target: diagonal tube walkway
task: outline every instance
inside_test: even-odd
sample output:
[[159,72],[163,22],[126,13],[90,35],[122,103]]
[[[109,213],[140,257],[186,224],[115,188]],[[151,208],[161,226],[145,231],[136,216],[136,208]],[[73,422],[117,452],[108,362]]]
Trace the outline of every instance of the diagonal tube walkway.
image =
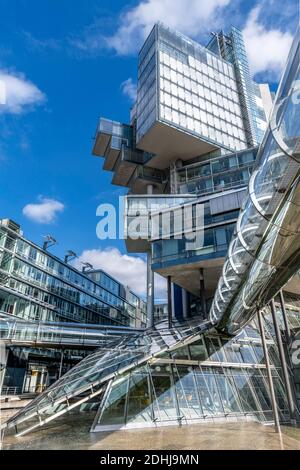
[[300,101],[300,31],[298,28],[277,93],[270,121],[257,157],[256,165],[250,179],[248,191],[241,210],[218,285],[210,312],[211,321],[230,334],[234,334],[255,316],[257,308],[261,308],[268,303],[299,269],[300,265]]

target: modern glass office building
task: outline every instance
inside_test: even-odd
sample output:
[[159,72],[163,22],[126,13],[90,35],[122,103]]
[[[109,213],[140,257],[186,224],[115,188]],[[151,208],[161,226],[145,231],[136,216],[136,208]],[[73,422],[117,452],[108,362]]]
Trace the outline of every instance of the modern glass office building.
[[[146,323],[146,315],[145,302],[137,296],[131,290],[114,279],[102,270],[86,269],[79,271],[70,264],[52,255],[49,250],[44,249],[24,238],[19,225],[10,220],[0,220],[0,312],[2,316],[2,322],[9,321],[11,335],[16,325],[10,322],[14,318],[26,321],[26,329],[38,324],[41,329],[45,325],[66,325],[78,324],[75,348],[68,350],[72,342],[67,342],[64,354],[64,371],[86,355],[84,343],[79,340],[81,327],[106,326],[132,328],[142,328]],[[2,375],[2,393],[12,392],[39,392],[58,378],[62,351],[54,349],[43,351],[43,343],[51,345],[51,327],[38,348],[33,348],[37,338],[32,338],[23,331],[23,342],[22,335],[9,337],[11,345],[7,352],[6,373]],[[8,331],[3,324],[3,339],[7,339]],[[94,346],[91,342],[87,350]],[[26,348],[26,339],[30,346]]]
[[[257,420],[263,423],[294,422],[299,418],[299,367],[293,361],[294,341],[300,329],[299,234],[299,138],[299,31],[296,37],[270,114],[272,96],[267,85],[253,83],[241,33],[235,27],[228,33],[214,33],[206,48],[161,24],[156,24],[139,53],[137,102],[131,114],[130,125],[101,118],[96,132],[93,154],[104,158],[103,168],[113,173],[112,183],[128,187],[129,193],[125,202],[125,238],[128,252],[147,253],[147,328],[116,339],[106,348],[100,348],[85,358],[5,425],[22,435],[68,412],[71,399],[73,408],[95,399],[100,405],[90,430],[95,431],[225,420]],[[154,271],[166,278],[168,303],[165,309],[154,308],[155,294]]]

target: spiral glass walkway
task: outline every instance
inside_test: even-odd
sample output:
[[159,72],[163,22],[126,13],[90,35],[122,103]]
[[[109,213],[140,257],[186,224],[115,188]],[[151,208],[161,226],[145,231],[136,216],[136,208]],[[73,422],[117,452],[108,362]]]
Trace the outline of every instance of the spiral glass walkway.
[[298,270],[300,265],[300,103],[300,32],[298,28],[277,93],[269,125],[258,153],[256,164],[249,182],[248,193],[241,210],[219,282],[210,313],[211,322],[233,335],[254,316],[257,310],[267,304]]

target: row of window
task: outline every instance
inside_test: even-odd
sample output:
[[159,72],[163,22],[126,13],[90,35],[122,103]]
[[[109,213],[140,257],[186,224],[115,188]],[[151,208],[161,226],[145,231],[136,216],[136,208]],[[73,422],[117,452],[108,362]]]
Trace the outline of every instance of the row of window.
[[[206,124],[215,128],[220,132],[224,132],[242,141],[246,140],[243,128],[236,127],[238,124],[242,126],[242,121],[234,116],[231,112],[217,109],[221,113],[214,114],[192,106],[165,93],[161,93],[161,104],[163,105],[172,111],[172,117],[177,125],[179,120],[179,115],[185,116],[186,120],[190,119],[193,121],[199,121],[201,125]],[[237,120],[241,121],[237,124]],[[191,127],[191,123],[188,127]]]
[[200,72],[190,73],[188,77],[184,75],[178,71],[177,72],[173,70],[166,65],[160,64],[160,75],[166,78],[175,84],[179,84],[188,90],[192,90],[197,94],[197,88],[203,85],[212,90],[218,92],[222,96],[228,98],[238,104],[239,100],[236,85],[234,81],[225,80],[225,76],[219,81]]
[[153,52],[150,50],[152,49],[154,44],[155,44],[155,29],[153,29],[151,33],[146,40],[139,53],[138,60],[139,68],[143,68],[145,62],[146,65],[148,61]]
[[159,44],[159,48],[164,54],[172,59],[175,66],[174,60],[178,59],[183,63],[188,62],[189,66],[197,70],[206,70],[211,67],[215,73],[218,73],[234,79],[234,71],[231,64],[219,58],[196,42],[192,41],[188,38],[180,37],[176,37],[177,33],[170,32],[166,35],[164,31],[160,36]]
[[190,193],[191,194],[205,195],[229,189],[237,188],[241,187],[246,186],[251,176],[252,168],[250,167],[246,169],[234,171],[228,174],[215,176],[216,177],[207,177],[206,179],[202,179],[186,183],[180,184],[179,188],[179,192],[182,194]]
[[[79,288],[96,295],[106,302],[118,307],[122,307],[126,296],[123,286],[113,279],[103,271],[98,272],[95,279],[96,273],[90,273],[91,279],[88,279],[42,252],[23,240],[10,237],[7,232],[0,229],[0,247],[2,246],[11,252],[15,252],[39,267],[50,273],[61,277],[69,283],[73,284],[73,287],[68,286],[62,290],[65,292],[70,291],[77,292]],[[26,270],[28,277],[34,280],[37,276],[37,281],[42,285],[46,280],[49,276],[43,272],[32,266],[20,261],[20,265],[23,265],[22,270],[27,266]],[[1,254],[2,269],[8,270],[12,259],[11,255],[5,252]],[[134,304],[128,305],[128,309],[132,310],[137,303],[137,299],[141,302],[137,295]],[[22,271],[24,276],[25,272]]]
[[148,64],[145,59],[143,63],[143,67],[139,69],[139,74],[137,98],[137,134],[136,138],[138,142],[151,126],[156,118],[156,55],[154,54],[155,44],[154,44],[151,50],[152,56],[147,55]]
[[199,165],[188,166],[182,169],[178,170],[177,174],[179,182],[183,182],[204,177],[223,172],[229,171],[233,169],[247,165],[252,165],[255,160],[256,152],[249,151],[238,154],[231,154],[217,159],[213,159],[199,164]]
[[[71,300],[84,304],[84,299],[91,299],[87,302],[92,302],[92,299],[97,300],[89,295],[68,284],[67,284],[56,278],[20,260],[15,259],[13,264],[12,271],[15,274],[46,289]],[[124,301],[107,291],[96,285],[95,295],[97,295],[101,300],[118,308],[124,308]]]
[[[99,286],[79,273],[75,271],[51,257],[47,255],[25,241],[20,239],[17,239],[16,253],[28,259],[33,263],[50,272],[61,277],[71,283],[91,292],[96,292],[102,290]],[[119,284],[112,279],[108,282],[109,277],[106,275],[106,283],[105,287],[112,292],[117,292],[119,288]]]
[[[261,421],[272,421],[272,408],[268,391],[266,370],[215,367],[189,365],[159,364],[137,369],[126,375],[120,380],[114,382],[109,390],[100,414],[98,424],[102,426],[136,424],[144,425],[153,423],[177,421],[186,421],[202,419],[208,416],[221,416],[254,415]],[[275,369],[273,379],[278,410],[281,419],[288,416],[288,409],[283,386],[279,373]]]
[[[186,116],[186,115],[173,110],[171,108],[162,105],[160,108],[160,118],[165,120],[184,129],[196,134],[200,136],[203,136],[214,142],[217,142],[222,145],[233,150],[239,151],[245,148],[245,141],[233,137],[223,131],[223,132],[216,128]],[[224,129],[226,129],[226,125],[225,121],[221,121],[224,123]]]
[[177,84],[173,84],[167,79],[161,79],[160,85],[161,89],[160,94],[160,99],[169,100],[170,106],[173,99],[174,101],[174,107],[178,108],[180,102],[180,107],[189,105],[193,108],[190,114],[192,115],[195,110],[200,108],[203,111],[207,111],[230,122],[243,129],[242,116],[241,110],[239,105],[228,99],[223,97],[217,93],[201,85],[196,91],[186,90]]
[[159,240],[152,243],[152,258],[154,263],[159,262],[163,259],[178,259],[183,257],[196,256],[216,252],[224,251],[227,249],[231,239],[235,225],[234,223],[228,225],[202,230],[196,234],[194,241],[192,241],[184,237],[181,239],[177,239],[173,238],[164,240]]
[[[219,362],[259,364],[264,362],[264,357],[261,343],[245,342],[244,339],[246,335],[243,330],[234,341],[228,341],[221,337],[213,336],[205,336],[197,341],[192,343],[188,346],[179,348],[169,353],[164,354],[164,357],[168,357],[173,359],[205,361]],[[267,344],[272,365],[279,366],[278,358],[275,349],[274,344]]]
[[[38,290],[38,289],[15,280],[11,279],[9,287],[27,296],[28,300],[22,299],[14,295],[0,292],[0,310],[24,319],[38,320],[42,321],[67,322],[73,321],[83,323],[119,325],[118,320],[109,315],[111,309],[107,307],[97,313],[87,309],[62,300],[56,297]],[[45,305],[41,305],[37,302],[44,302],[48,304],[55,305],[55,310],[52,310]],[[130,321],[127,317],[125,325]]]
[[[190,115],[201,110],[212,114],[217,117],[224,119],[243,129],[243,123],[241,117],[241,110],[239,105],[211,91],[207,88],[201,85],[195,93],[189,90],[186,90],[176,84],[172,84],[169,80],[161,79],[160,84],[160,99],[166,101],[166,103],[175,108],[183,109],[186,113]],[[191,108],[189,111],[184,109],[189,106]]]

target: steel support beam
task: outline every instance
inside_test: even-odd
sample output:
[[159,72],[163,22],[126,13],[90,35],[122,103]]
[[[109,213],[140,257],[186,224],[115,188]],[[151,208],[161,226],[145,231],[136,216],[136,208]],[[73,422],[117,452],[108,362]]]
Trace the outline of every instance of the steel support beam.
[[167,279],[167,290],[168,308],[168,323],[170,329],[172,325],[172,285],[171,276],[168,276]]
[[295,424],[295,405],[292,392],[287,365],[286,358],[283,346],[281,334],[280,330],[276,316],[276,310],[274,300],[273,298],[270,303],[272,318],[276,337],[279,354],[281,365],[283,376],[288,404],[290,417],[292,424]]
[[154,323],[154,272],[152,271],[151,264],[151,254],[149,251],[147,254],[147,326],[149,327],[153,327]]
[[207,316],[206,293],[205,295],[205,286],[203,273],[203,269],[202,268],[199,270],[200,276],[200,301],[202,313],[203,318],[206,318]]
[[290,343],[291,335],[291,334],[288,322],[286,311],[284,297],[282,290],[282,288],[279,292],[279,296],[282,314],[285,327],[285,330],[287,342],[288,344]]
[[187,291],[183,288],[182,289],[182,308],[183,318],[184,320],[188,318],[188,295]]
[[275,426],[275,432],[279,433],[281,432],[280,428],[280,424],[278,410],[275,396],[273,380],[271,371],[268,351],[265,336],[263,324],[262,312],[258,309],[257,314],[260,331],[265,361],[268,380],[269,385],[269,389],[272,406],[273,413]]
[[60,378],[62,374],[63,364],[64,355],[64,351],[62,348],[61,352],[60,365],[59,370],[59,374],[58,378]]

